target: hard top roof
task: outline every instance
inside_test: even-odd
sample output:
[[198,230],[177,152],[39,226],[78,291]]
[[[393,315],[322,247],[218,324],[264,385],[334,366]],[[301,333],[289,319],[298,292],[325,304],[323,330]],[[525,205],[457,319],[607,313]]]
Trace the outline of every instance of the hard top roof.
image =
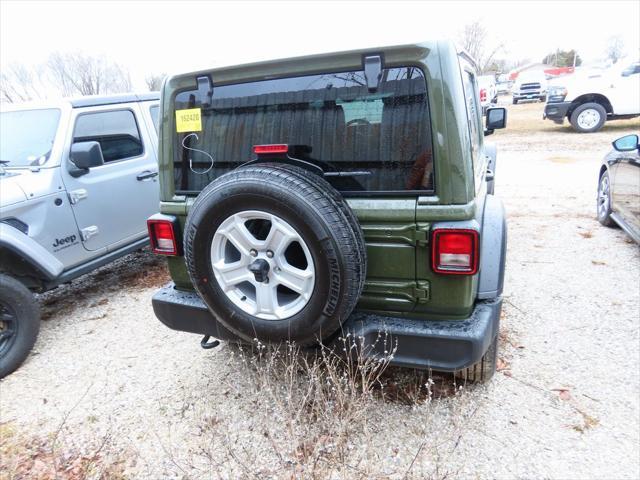
[[160,92],[147,92],[149,93],[133,94],[124,94],[101,96],[88,96],[68,99],[68,100],[74,108],[95,106],[144,101],[159,100],[160,96]]
[[110,95],[102,95],[44,100],[21,103],[2,103],[0,110],[5,111],[15,111],[41,109],[56,108],[74,108],[121,104],[126,103],[146,101],[156,101],[160,99],[160,92],[146,92],[137,94],[133,93]]

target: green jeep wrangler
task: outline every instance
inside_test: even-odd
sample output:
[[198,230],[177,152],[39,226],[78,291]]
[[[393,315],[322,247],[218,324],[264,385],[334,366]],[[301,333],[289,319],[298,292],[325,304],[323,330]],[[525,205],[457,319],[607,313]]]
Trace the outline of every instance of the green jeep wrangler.
[[392,365],[463,373],[471,382],[489,379],[495,370],[506,248],[506,225],[502,203],[492,194],[497,150],[482,139],[505,125],[506,109],[489,109],[483,127],[474,60],[448,42],[436,42],[318,55],[207,70],[168,78],[162,88],[159,156],[162,211],[148,220],[153,252],[167,256],[173,282],[155,294],[152,304],[157,317],[171,329],[203,334],[203,348],[216,345],[208,337],[243,343],[293,341],[302,346],[329,343],[348,331],[372,345],[368,355],[382,355],[390,341],[376,341],[382,331],[395,347]]

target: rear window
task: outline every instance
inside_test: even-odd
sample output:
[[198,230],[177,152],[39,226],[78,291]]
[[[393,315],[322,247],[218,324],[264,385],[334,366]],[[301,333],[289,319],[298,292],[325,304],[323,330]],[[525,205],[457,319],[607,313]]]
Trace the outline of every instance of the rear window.
[[[211,105],[202,109],[202,131],[175,134],[174,174],[176,191],[180,193],[198,192],[215,178],[255,158],[251,148],[255,145],[268,144],[303,145],[306,153],[298,155],[321,166],[325,172],[334,172],[327,179],[339,190],[345,192],[366,192],[370,191],[401,192],[431,191],[433,187],[433,161],[431,129],[425,77],[419,68],[409,67],[385,69],[378,89],[373,93],[367,89],[364,71],[356,71],[286,78],[230,85],[217,86],[214,81]],[[198,91],[179,92],[175,102],[176,110],[202,107]]]

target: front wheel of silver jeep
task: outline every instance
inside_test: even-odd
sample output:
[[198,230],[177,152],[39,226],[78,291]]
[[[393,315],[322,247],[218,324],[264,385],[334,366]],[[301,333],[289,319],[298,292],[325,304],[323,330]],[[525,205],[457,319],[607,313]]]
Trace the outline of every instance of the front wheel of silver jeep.
[[0,273],[0,378],[10,374],[22,364],[29,354],[34,345],[38,335],[40,324],[40,316],[37,302],[32,293],[18,280],[8,275]]

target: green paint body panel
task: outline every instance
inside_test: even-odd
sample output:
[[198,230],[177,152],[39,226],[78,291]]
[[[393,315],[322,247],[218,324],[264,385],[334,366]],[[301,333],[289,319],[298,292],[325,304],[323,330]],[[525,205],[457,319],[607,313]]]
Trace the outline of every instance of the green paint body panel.
[[[431,269],[430,229],[433,222],[473,222],[481,227],[486,187],[483,176],[486,169],[486,157],[472,158],[471,141],[461,76],[461,57],[450,42],[437,42],[417,44],[318,55],[208,70],[170,77],[165,80],[162,90],[159,159],[162,213],[177,216],[182,227],[194,198],[175,195],[173,171],[175,119],[173,103],[177,92],[197,89],[196,76],[208,75],[215,85],[228,84],[362,68],[363,54],[382,53],[385,69],[397,66],[415,66],[421,68],[426,79],[432,130],[435,180],[435,194],[430,196],[409,195],[393,197],[383,196],[347,198],[348,202],[360,221],[366,242],[368,259],[366,284],[357,309],[388,315],[435,319],[461,319],[467,317],[474,308],[478,276],[437,275]],[[172,278],[178,289],[192,290],[183,257],[169,257],[168,262]]]

